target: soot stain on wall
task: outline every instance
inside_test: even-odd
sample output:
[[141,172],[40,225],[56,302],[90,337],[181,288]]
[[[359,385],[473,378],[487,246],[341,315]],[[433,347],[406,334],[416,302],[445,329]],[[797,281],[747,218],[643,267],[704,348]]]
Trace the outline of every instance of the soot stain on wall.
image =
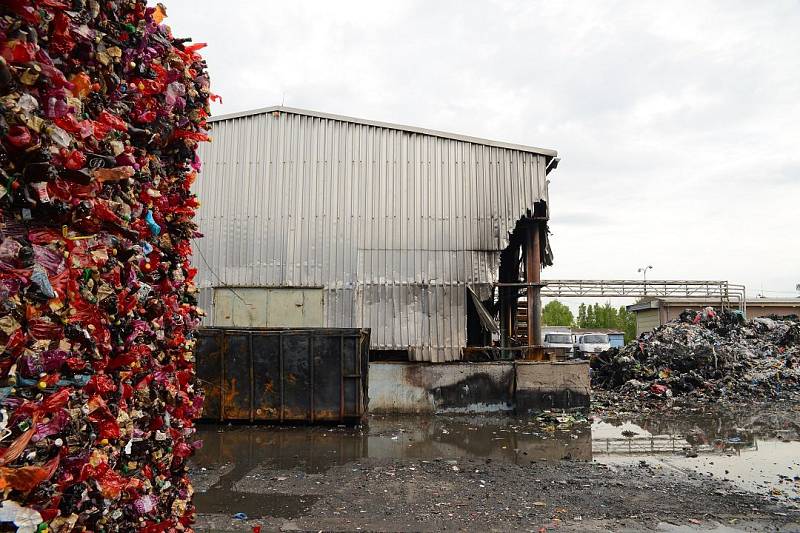
[[435,388],[431,391],[437,407],[459,408],[477,404],[493,404],[504,403],[510,406],[513,402],[513,374],[504,374],[499,379],[486,373],[477,373],[450,385]]

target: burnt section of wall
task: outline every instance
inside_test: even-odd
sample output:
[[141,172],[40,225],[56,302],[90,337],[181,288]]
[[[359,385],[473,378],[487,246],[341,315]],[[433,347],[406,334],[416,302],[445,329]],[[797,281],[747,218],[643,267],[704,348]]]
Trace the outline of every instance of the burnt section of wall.
[[[518,220],[513,231],[509,236],[509,244],[500,254],[498,297],[498,315],[501,332],[501,345],[504,349],[503,358],[510,359],[517,357],[532,359],[542,359],[542,350],[534,348],[541,346],[541,302],[540,298],[541,284],[540,274],[543,267],[552,265],[552,253],[549,247],[547,221],[549,217],[547,202],[539,201]],[[521,317],[517,306],[522,295],[526,296],[526,304]],[[521,330],[518,323],[521,318],[525,327]],[[535,347],[532,349],[514,350],[519,347]]]
[[370,364],[369,411],[376,414],[428,414],[509,412],[526,413],[539,410],[558,408],[581,408],[589,406],[589,368],[586,362],[551,363],[547,362],[503,362],[430,364],[422,363],[374,363]]
[[504,403],[510,408],[513,404],[513,397],[514,381],[512,373],[491,375],[487,373],[478,373],[467,377],[449,385],[433,388],[432,394],[436,409],[467,409],[472,406],[500,404]]
[[524,415],[553,409],[576,408],[589,408],[590,404],[590,396],[587,392],[569,389],[555,391],[549,391],[527,390],[517,391],[516,395],[515,412],[520,415]]

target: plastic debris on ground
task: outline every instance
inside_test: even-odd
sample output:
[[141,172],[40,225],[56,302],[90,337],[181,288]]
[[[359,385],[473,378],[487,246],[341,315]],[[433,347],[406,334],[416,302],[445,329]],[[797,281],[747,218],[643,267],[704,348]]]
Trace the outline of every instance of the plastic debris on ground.
[[579,410],[575,410],[558,412],[553,412],[546,409],[534,418],[541,428],[548,432],[559,431],[569,431],[576,427],[588,424],[590,422],[583,412]]
[[161,4],[149,8],[143,0],[6,0],[0,4],[0,488],[4,500],[0,509],[0,529],[23,531],[190,531],[193,519],[192,490],[184,464],[195,448],[193,422],[202,405],[193,368],[193,337],[201,312],[196,306],[190,240],[198,235],[193,219],[198,203],[189,189],[199,170],[196,143],[207,139],[205,121],[208,113],[209,83],[197,44],[175,38],[162,22],[167,13]]
[[720,312],[707,308],[700,312],[687,310],[676,320],[645,333],[622,348],[608,350],[592,361],[592,385],[598,396],[612,401],[639,400],[663,401],[673,397],[701,401],[722,401],[741,403],[782,399],[787,400],[800,399],[800,321],[796,316],[761,318],[745,321],[740,314],[728,311]]

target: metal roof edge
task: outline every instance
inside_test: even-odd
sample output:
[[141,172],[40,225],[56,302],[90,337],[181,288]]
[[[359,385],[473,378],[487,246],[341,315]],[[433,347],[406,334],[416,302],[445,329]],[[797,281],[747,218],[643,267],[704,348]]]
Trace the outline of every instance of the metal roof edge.
[[629,312],[635,312],[653,309],[658,309],[660,301],[657,299],[639,303],[637,303],[626,306],[626,310]]
[[[662,304],[668,306],[675,307],[679,307],[683,305],[714,304],[719,302],[720,296],[701,297],[693,296],[689,297],[673,296],[667,297],[656,297],[647,302],[636,303],[626,306],[628,311],[638,311],[659,308]],[[745,303],[749,306],[788,306],[792,307],[796,306],[800,307],[800,298],[767,298],[747,297]]]
[[592,334],[590,333],[611,334],[624,334],[624,331],[619,330],[614,328],[572,328],[571,332],[575,333]]
[[[672,296],[668,297],[658,297],[653,301],[658,301],[669,305],[685,303],[701,303],[710,302],[710,303],[719,302],[720,296],[704,297],[687,297]],[[800,298],[769,298],[747,297],[745,302],[749,305],[800,305]]]
[[208,123],[214,123],[239,118],[276,112],[301,115],[384,128],[397,130],[449,139],[472,143],[533,153],[555,158],[559,153],[555,150],[535,147],[446,132],[419,127],[398,124],[364,119],[309,110],[280,106],[270,106],[268,107],[216,116],[208,119]]

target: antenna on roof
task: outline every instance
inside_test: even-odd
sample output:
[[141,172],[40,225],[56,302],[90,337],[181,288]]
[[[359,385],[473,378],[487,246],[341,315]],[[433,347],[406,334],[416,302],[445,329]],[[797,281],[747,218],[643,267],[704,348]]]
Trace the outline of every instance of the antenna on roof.
[[285,99],[285,92],[283,92],[282,95],[281,107],[284,107]]

